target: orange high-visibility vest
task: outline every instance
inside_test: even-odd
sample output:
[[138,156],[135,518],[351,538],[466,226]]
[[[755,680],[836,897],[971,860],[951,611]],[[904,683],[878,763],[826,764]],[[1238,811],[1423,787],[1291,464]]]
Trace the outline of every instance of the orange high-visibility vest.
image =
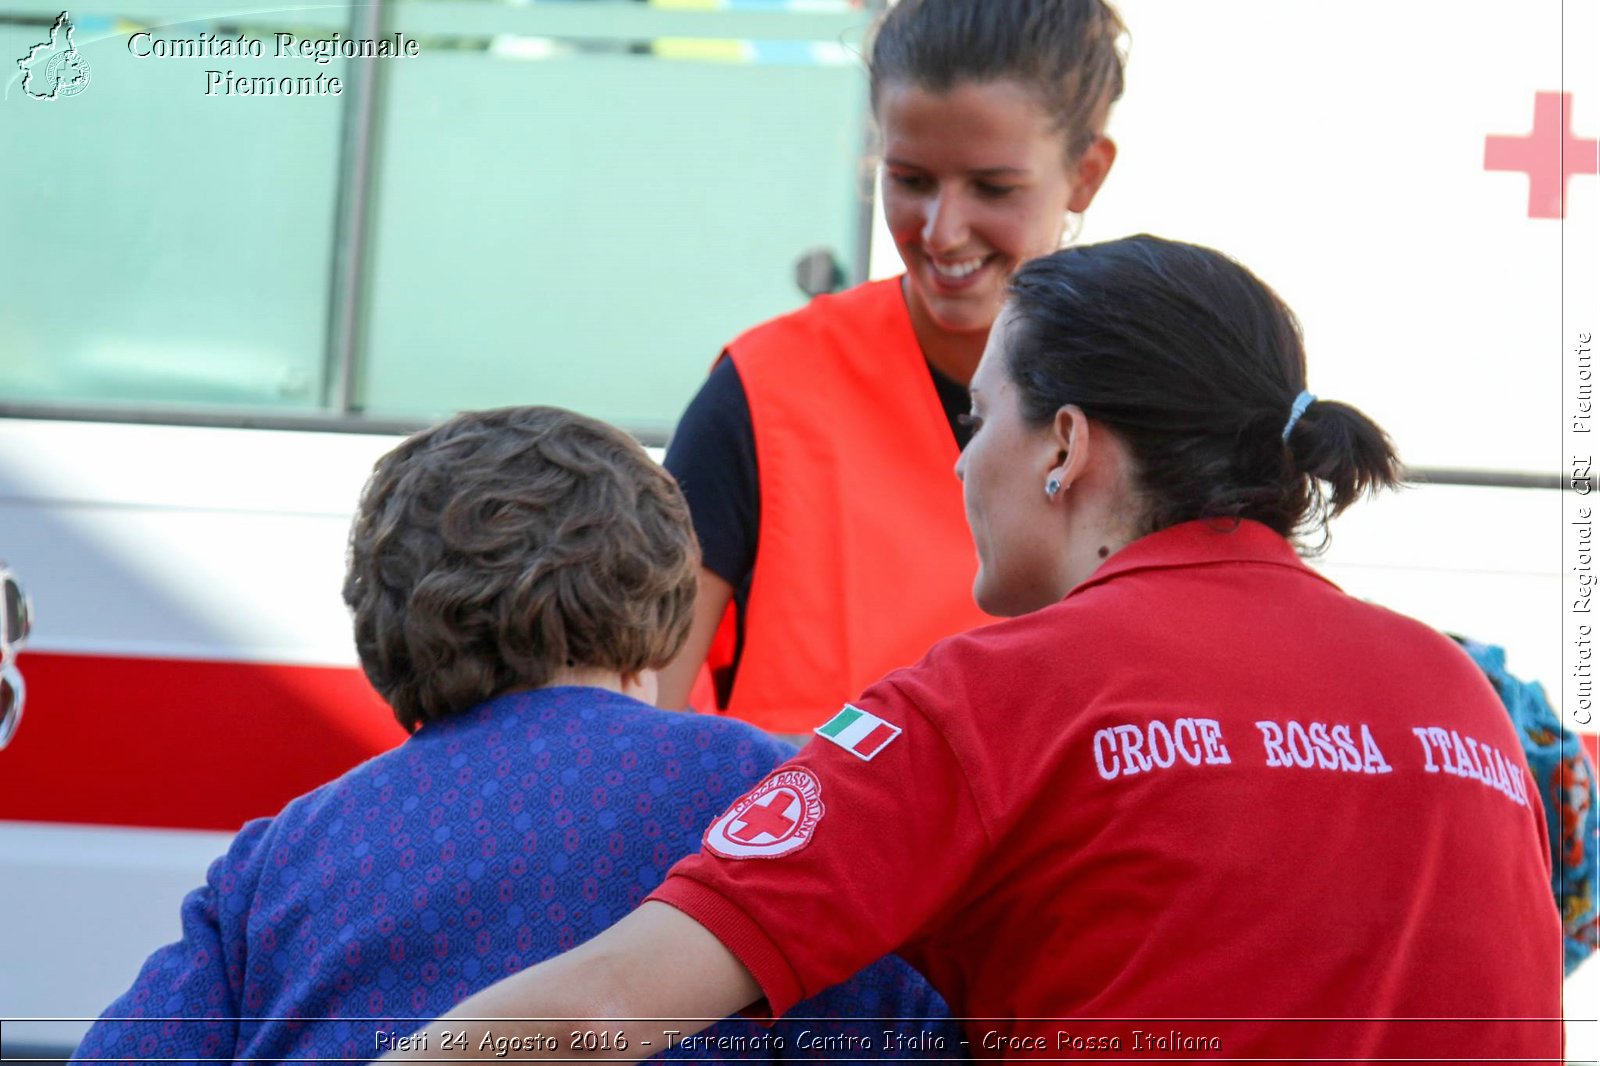
[[[750,407],[760,481],[759,539],[745,621],[745,641],[726,712],[774,732],[807,733],[886,672],[917,661],[934,641],[992,619],[971,601],[977,557],[965,522],[960,485],[952,472],[959,453],[895,278],[816,298],[808,307],[752,329],[728,345]],[[711,668],[729,665],[733,642],[723,639],[712,650]]]

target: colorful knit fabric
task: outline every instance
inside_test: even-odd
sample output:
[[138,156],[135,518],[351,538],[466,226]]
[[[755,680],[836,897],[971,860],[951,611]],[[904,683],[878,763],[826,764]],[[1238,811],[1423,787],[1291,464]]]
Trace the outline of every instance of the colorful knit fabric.
[[1584,750],[1580,737],[1564,728],[1540,684],[1519,679],[1506,670],[1504,649],[1463,638],[1457,638],[1495,687],[1519,731],[1522,745],[1544,807],[1552,853],[1552,888],[1563,922],[1565,972],[1569,974],[1594,951],[1600,941],[1600,920],[1597,916],[1597,876],[1600,872],[1600,813],[1597,808],[1594,766]]

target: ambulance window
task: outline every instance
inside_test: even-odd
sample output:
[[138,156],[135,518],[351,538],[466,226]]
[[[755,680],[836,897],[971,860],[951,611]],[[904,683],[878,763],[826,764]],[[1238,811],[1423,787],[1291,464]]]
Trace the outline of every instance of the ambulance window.
[[[720,349],[739,329],[802,303],[794,265],[808,250],[826,248],[857,277],[865,271],[865,87],[858,47],[874,12],[847,0],[808,0],[743,10],[673,9],[635,3],[533,4],[414,2],[269,12],[239,2],[234,13],[156,27],[116,8],[73,9],[74,43],[90,73],[83,89],[48,103],[18,98],[5,107],[6,143],[27,146],[24,165],[0,169],[0,232],[5,232],[0,403],[9,413],[60,410],[184,421],[196,412],[418,423],[457,409],[525,401],[573,406],[654,436],[668,430]],[[416,40],[420,56],[371,61],[278,56],[277,33],[321,39],[337,33],[348,39]],[[0,20],[0,53],[20,55],[51,37],[55,10]],[[161,42],[234,41],[241,34],[263,55],[161,56]],[[262,80],[340,78],[340,95],[259,96]],[[377,71],[368,99],[363,73]]]
[[[796,263],[811,247],[828,246],[849,262],[866,205],[858,181],[865,91],[858,57],[839,42],[864,28],[869,15],[841,5],[832,17],[666,12],[639,4],[534,5],[520,18],[494,24],[525,36],[495,41],[488,54],[464,52],[390,67],[373,243],[364,371],[357,403],[371,412],[414,415],[504,403],[511,397],[576,407],[633,427],[670,428],[718,352],[741,329],[804,301],[794,280]],[[444,29],[455,5],[406,4],[397,8],[399,28],[425,38]],[[582,46],[539,40],[559,28]]]
[[[54,26],[60,9],[31,5],[0,20],[0,55],[9,67],[0,135],[7,147],[0,173],[0,292],[6,293],[0,316],[0,394],[9,402],[75,405],[203,405],[305,410],[322,404],[330,272],[330,229],[338,188],[342,103],[336,98],[279,99],[206,96],[208,68],[223,67],[265,77],[306,73],[304,60],[247,59],[135,56],[128,47],[133,33],[146,29],[156,39],[238,33],[227,15],[157,27],[120,8],[73,6],[69,36]],[[87,64],[87,85],[63,93],[51,61],[64,52],[67,39]],[[296,22],[308,31],[330,33],[346,28],[344,12],[303,9]],[[43,43],[31,72],[17,73],[13,62]],[[345,75],[345,64],[333,63],[327,73]],[[29,99],[29,94],[53,92],[56,99]]]

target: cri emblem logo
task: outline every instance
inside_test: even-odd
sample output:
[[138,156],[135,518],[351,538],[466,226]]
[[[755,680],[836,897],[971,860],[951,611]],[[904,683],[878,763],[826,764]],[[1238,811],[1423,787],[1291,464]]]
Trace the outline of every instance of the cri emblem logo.
[[731,859],[772,858],[794,853],[807,845],[825,811],[821,798],[821,783],[808,769],[798,767],[776,771],[733,804],[707,831],[704,838],[705,846],[714,854]]
[[16,64],[23,73],[22,92],[33,99],[50,101],[77,95],[86,89],[91,78],[88,62],[76,48],[73,39],[74,27],[68,12],[62,11],[52,27],[49,39],[34,46]]

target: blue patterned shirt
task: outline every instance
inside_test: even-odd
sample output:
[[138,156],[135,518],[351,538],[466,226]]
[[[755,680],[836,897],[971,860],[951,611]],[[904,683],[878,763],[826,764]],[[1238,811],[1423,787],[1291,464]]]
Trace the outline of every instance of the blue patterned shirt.
[[[660,711],[625,696],[594,688],[560,687],[502,696],[459,716],[427,725],[401,745],[289,804],[277,817],[249,822],[182,905],[182,939],[153,953],[130,988],[92,1027],[77,1051],[78,1060],[367,1059],[485,986],[586,940],[620,919],[658,885],[673,862],[698,848],[702,829],[792,750],[737,720]],[[791,1019],[920,1019],[915,1021],[783,1021],[772,1031],[739,1019],[718,1024],[709,1034],[741,1038],[667,1053],[696,1060],[849,1058],[814,1038],[833,1034],[871,1042],[861,1058],[895,1057],[896,1033],[923,1047],[939,1036],[947,1054],[958,1053],[960,1036],[937,995],[905,963],[892,956],[791,1012]]]

